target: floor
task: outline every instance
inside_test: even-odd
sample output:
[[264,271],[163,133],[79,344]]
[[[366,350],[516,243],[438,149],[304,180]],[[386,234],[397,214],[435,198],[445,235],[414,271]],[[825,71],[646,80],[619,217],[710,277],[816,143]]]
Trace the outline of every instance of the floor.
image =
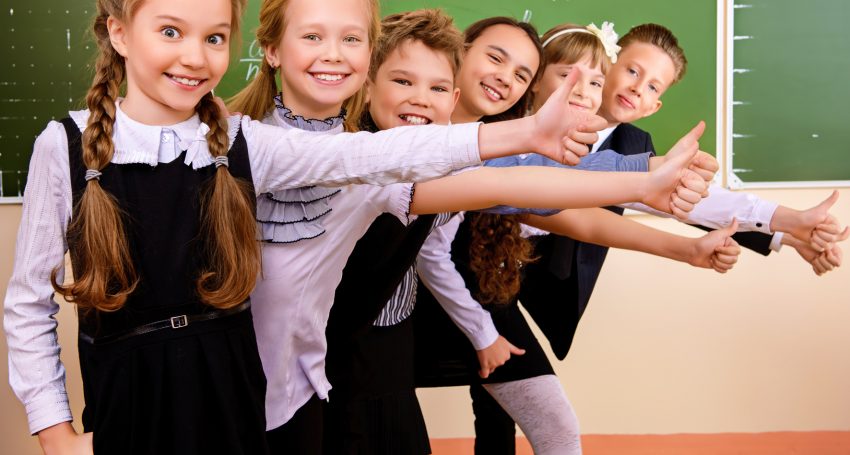
[[[587,435],[582,437],[584,455],[850,455],[850,431],[845,432],[789,432],[742,434],[688,434],[666,435]],[[460,439],[431,439],[433,455],[464,455],[473,453],[473,439],[462,438]],[[523,437],[517,440],[517,455],[532,455],[531,447]]]

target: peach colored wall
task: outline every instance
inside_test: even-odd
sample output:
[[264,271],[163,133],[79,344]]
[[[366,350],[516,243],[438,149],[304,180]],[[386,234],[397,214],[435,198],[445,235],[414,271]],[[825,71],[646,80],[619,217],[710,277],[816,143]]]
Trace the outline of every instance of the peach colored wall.
[[[850,430],[850,264],[823,277],[817,277],[793,250],[788,247],[765,258],[745,250],[735,270],[725,275],[635,253],[611,251],[567,361],[551,359],[577,412],[584,432],[596,434]],[[461,437],[473,435],[468,395],[462,388],[420,391],[431,437]],[[805,208],[815,204],[830,193],[826,190],[764,190],[755,193],[793,208]],[[698,231],[675,222],[640,215],[633,218],[669,231],[696,236]],[[833,212],[846,223],[850,221],[850,190],[842,188],[841,197]]]
[[[755,432],[766,431],[850,430],[850,298],[850,265],[818,279],[791,249],[764,258],[746,251],[735,270],[724,275],[630,252],[613,251],[610,255],[567,362],[553,362],[587,433]],[[473,434],[466,390],[456,388],[420,392],[432,437],[465,437]],[[4,453],[39,454],[35,439],[28,436],[23,408],[6,385],[0,387],[0,440],[4,440]],[[74,414],[79,419],[82,402],[76,353],[74,313],[68,304],[59,312],[60,335]],[[20,216],[20,206],[0,206],[0,291],[4,292],[11,271],[15,234]],[[770,190],[757,194],[800,209],[814,204],[829,193],[825,190]],[[686,235],[698,235],[697,231],[667,220],[636,216],[637,220]],[[844,189],[834,212],[842,220],[850,223],[850,190]],[[0,362],[0,376],[8,378],[7,362]],[[0,338],[1,353],[6,354],[5,338]]]

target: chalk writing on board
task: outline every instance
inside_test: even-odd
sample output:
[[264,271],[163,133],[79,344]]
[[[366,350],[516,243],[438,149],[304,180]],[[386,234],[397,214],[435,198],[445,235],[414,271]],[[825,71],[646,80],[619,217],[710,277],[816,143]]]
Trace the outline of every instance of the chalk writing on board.
[[262,48],[255,38],[252,42],[248,50],[248,56],[240,59],[240,63],[248,63],[248,67],[246,71],[245,80],[246,81],[252,80],[257,75],[264,56]]

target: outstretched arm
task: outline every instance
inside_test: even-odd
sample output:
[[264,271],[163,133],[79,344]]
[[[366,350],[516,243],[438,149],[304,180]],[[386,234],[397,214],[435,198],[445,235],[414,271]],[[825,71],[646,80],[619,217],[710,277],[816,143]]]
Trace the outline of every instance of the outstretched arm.
[[565,235],[580,241],[618,248],[643,252],[687,263],[697,267],[712,268],[721,273],[733,268],[741,249],[730,237],[737,227],[737,221],[726,228],[714,231],[700,238],[688,238],[672,234],[646,226],[603,209],[581,209],[565,211],[551,217],[527,216],[525,222],[541,229],[558,234]]
[[594,207],[612,205],[629,200],[639,200],[659,210],[677,214],[687,213],[700,200],[705,184],[701,177],[685,168],[690,158],[697,149],[696,139],[701,132],[696,128],[681,141],[690,152],[681,154],[650,174],[589,172],[541,167],[482,168],[440,179],[418,184],[410,212],[420,214],[488,208],[498,205],[534,208],[565,208]]

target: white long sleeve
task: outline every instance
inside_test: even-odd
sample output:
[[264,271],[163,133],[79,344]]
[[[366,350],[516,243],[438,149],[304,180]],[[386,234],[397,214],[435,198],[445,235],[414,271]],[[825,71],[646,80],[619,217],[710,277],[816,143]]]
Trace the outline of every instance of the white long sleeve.
[[[762,199],[750,193],[731,191],[712,184],[709,188],[709,196],[701,200],[690,213],[686,222],[715,229],[723,228],[731,224],[733,217],[739,221],[739,231],[753,231],[771,234],[770,227],[771,220],[778,206],[776,203]],[[623,207],[663,217],[672,218],[672,215],[656,210],[639,203],[622,204]]]
[[476,350],[484,349],[496,341],[499,335],[493,323],[490,315],[471,295],[451,258],[451,244],[464,217],[463,211],[455,216],[445,224],[435,229],[426,240],[418,254],[416,267],[421,279],[456,325],[463,331]]

